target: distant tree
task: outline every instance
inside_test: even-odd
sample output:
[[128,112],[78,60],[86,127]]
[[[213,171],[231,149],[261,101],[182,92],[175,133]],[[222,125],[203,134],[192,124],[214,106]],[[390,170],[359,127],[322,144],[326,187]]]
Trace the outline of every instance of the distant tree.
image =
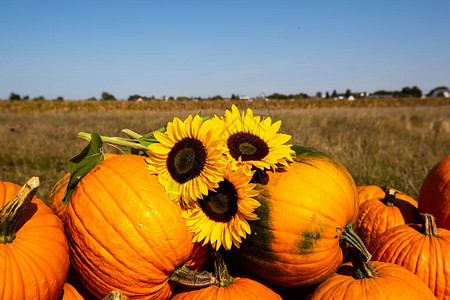
[[44,96],[40,96],[33,98],[33,101],[45,101],[46,100]]
[[351,90],[349,89],[347,89],[345,93],[345,98],[349,98],[351,95]]
[[21,96],[20,95],[13,92],[12,91],[9,97],[9,100],[14,101],[16,101],[21,100]]
[[101,96],[101,100],[106,101],[113,101],[117,99],[113,96],[113,95],[106,92],[102,92]]
[[97,100],[96,97],[91,97],[86,100],[90,101],[96,101]]
[[446,86],[439,86],[437,87],[436,87],[429,91],[429,93],[425,96],[429,96],[428,97],[432,95],[435,91],[442,90],[446,90],[450,89]]
[[413,86],[411,89],[411,96],[420,98],[421,96],[422,98],[422,92],[417,86]]
[[290,99],[292,95],[286,95],[278,93],[274,93],[266,97],[272,100],[283,100]]
[[28,95],[26,95],[21,99],[25,100],[29,100],[30,99]]
[[328,91],[327,90],[325,97],[327,99],[331,98],[330,97],[330,95]]
[[331,97],[335,98],[338,97],[337,91],[335,90],[333,90]]
[[59,96],[54,100],[59,101],[64,101],[64,98],[61,96]]
[[320,91],[316,93],[316,97],[321,98],[323,97],[322,91],[321,93]]
[[217,95],[215,96],[214,96],[210,99],[213,100],[223,100],[223,97],[221,95]]
[[238,98],[238,96],[234,94],[231,95],[231,100],[239,99]]
[[128,101],[135,101],[140,98],[142,98],[140,95],[136,94],[132,95],[131,94],[128,98]]

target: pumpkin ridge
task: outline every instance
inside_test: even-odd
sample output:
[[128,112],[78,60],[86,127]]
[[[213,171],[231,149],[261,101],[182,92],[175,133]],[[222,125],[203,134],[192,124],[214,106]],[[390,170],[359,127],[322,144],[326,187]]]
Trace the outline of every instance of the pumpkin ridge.
[[[160,266],[168,265],[162,261],[160,256],[155,251],[149,242],[142,233],[138,230],[137,225],[134,224],[129,217],[125,212],[120,205],[121,201],[113,201],[135,230],[136,233],[144,240],[148,247],[153,252],[154,256],[158,256],[158,261],[162,264],[156,267],[161,270],[166,269]],[[123,181],[126,182],[129,189],[133,191],[134,195],[139,196],[139,194],[135,188],[133,183],[130,181],[114,168],[106,164],[102,167],[105,167],[114,173],[118,177]],[[111,198],[115,200],[114,196],[105,187],[103,183],[95,176],[93,176],[102,187],[111,197]],[[172,253],[176,253],[172,243],[165,243],[170,245]],[[168,232],[166,226],[159,226],[166,233]],[[165,223],[158,219],[158,223],[163,224]],[[146,261],[150,263],[155,266],[155,264],[151,262],[146,259]],[[140,253],[135,249],[134,249],[137,254]],[[153,218],[154,218],[158,215],[154,215]],[[178,257],[173,259],[178,260]],[[168,198],[167,201],[171,201]],[[122,239],[123,237],[122,233],[121,235]],[[166,236],[170,236],[168,233]],[[97,210],[99,208],[96,206]],[[126,242],[129,244],[129,241]],[[109,219],[104,218],[107,220]]]
[[[3,272],[0,274],[5,274],[8,270],[9,272],[9,281],[8,279],[8,275],[6,275],[6,278],[2,278],[3,286],[2,291],[3,289],[3,294],[1,298],[0,299],[2,299],[6,298],[5,295],[6,291],[10,289],[5,289],[7,282],[12,282],[12,284],[17,283],[17,282],[11,279],[15,277],[14,275],[16,270],[20,276],[20,281],[24,282],[24,277],[21,268],[19,268],[19,265],[17,259],[12,251],[9,251],[10,248],[3,247],[7,250],[6,251],[7,257],[5,257],[6,261],[10,261],[13,260],[14,262],[14,266],[10,266],[12,265],[10,263],[8,269],[8,264],[0,264],[5,266],[5,269],[1,271]],[[25,291],[22,287],[22,298],[25,299]],[[17,291],[17,290],[14,285],[10,290],[13,291]],[[15,296],[17,295],[12,294]]]

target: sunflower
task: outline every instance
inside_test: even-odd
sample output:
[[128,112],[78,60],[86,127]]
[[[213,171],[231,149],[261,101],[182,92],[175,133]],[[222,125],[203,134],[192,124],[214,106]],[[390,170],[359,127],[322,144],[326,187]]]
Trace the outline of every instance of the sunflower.
[[281,120],[272,124],[271,118],[269,117],[262,120],[259,116],[254,117],[251,109],[248,109],[246,114],[241,114],[234,104],[230,113],[227,109],[223,117],[225,129],[224,137],[227,148],[226,154],[228,158],[234,162],[235,166],[245,166],[244,174],[249,174],[253,166],[261,170],[268,169],[276,170],[278,164],[288,167],[288,162],[292,160],[293,151],[290,145],[284,144],[292,137],[289,135],[277,133],[281,125]]
[[244,174],[244,166],[233,171],[230,163],[229,164],[222,180],[217,188],[202,199],[199,199],[192,208],[183,211],[182,215],[186,220],[186,225],[189,231],[194,234],[193,241],[198,242],[203,241],[204,246],[209,242],[217,251],[221,245],[228,251],[234,243],[237,248],[243,240],[251,231],[247,220],[258,220],[257,216],[253,211],[261,205],[258,201],[252,198],[258,195],[260,192],[254,189],[256,185],[249,183],[253,176]]
[[158,180],[165,188],[167,193],[172,200],[176,200],[183,199],[185,205],[189,205],[193,201],[197,199],[202,199],[204,195],[208,194],[208,191],[218,187],[218,182],[222,180],[224,171],[228,163],[227,159],[223,155],[226,149],[220,136],[221,132],[216,127],[218,123],[208,120],[203,122],[203,118],[197,115],[194,118],[190,115],[184,122],[177,118],[173,118],[173,122],[169,122],[165,133],[154,132],[154,135],[159,143],[155,143],[148,146],[148,152],[149,156],[147,159],[149,173],[158,175]]

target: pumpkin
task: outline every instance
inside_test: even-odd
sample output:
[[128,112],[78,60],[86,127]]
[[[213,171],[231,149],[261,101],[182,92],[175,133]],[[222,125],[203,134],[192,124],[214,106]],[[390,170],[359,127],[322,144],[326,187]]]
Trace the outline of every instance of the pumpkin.
[[[46,203],[52,210],[64,223],[65,221],[65,215],[66,205],[62,201],[65,194],[65,191],[70,179],[70,173],[66,173],[62,178],[58,180],[52,188],[48,197],[46,200]],[[105,153],[105,159],[115,156],[115,154]]]
[[213,252],[214,271],[213,284],[209,286],[198,289],[181,291],[175,294],[171,299],[174,300],[210,300],[220,299],[223,300],[229,299],[230,300],[238,299],[257,300],[263,299],[272,300],[270,299],[279,300],[283,299],[278,294],[268,287],[259,282],[249,278],[243,277],[231,277],[228,272],[228,270],[222,257],[218,252]]
[[411,223],[419,223],[419,214],[417,208],[417,201],[405,194],[390,188],[383,189],[377,186],[372,186],[359,190],[359,197],[366,200],[360,205],[358,217],[355,223],[355,231],[365,244],[367,248],[376,237],[387,230],[396,226]]
[[375,299],[386,300],[390,299],[394,300],[429,299],[435,299],[434,295],[425,283],[417,276],[408,270],[395,264],[375,261],[371,262],[367,262],[355,253],[350,253],[352,263],[347,263],[340,267],[338,271],[329,277],[325,282],[321,283],[307,299],[311,300],[340,299]]
[[443,159],[434,166],[427,175],[420,189],[418,197],[418,208],[420,213],[428,213],[432,215],[436,218],[436,223],[438,227],[450,230],[450,156]]
[[413,272],[423,280],[429,287],[435,295],[437,299],[450,299],[450,258],[450,231],[445,229],[437,228],[434,217],[428,214],[421,214],[422,225],[416,224],[403,225],[387,230],[385,233],[381,234],[370,248],[374,260],[393,263],[397,264],[406,268]]
[[250,222],[251,233],[242,243],[240,249],[236,251],[236,258],[243,267],[267,281],[281,286],[290,287],[304,285],[310,285],[321,282],[337,270],[343,260],[342,241],[348,241],[359,246],[370,257],[361,240],[357,237],[352,228],[351,222],[356,219],[358,211],[358,197],[355,184],[349,173],[339,162],[320,152],[313,149],[297,146],[292,146],[296,153],[294,160],[287,169],[274,172],[267,172],[266,184],[257,184],[260,194],[256,199],[262,204],[255,211],[260,220]]
[[62,300],[84,300],[83,296],[77,291],[75,287],[70,284],[71,283],[66,282],[63,287],[63,293],[61,297],[59,298]]
[[61,294],[70,264],[68,246],[62,223],[42,201],[34,196],[39,185],[38,177],[33,177],[22,187],[10,182],[0,182],[0,276],[2,284],[0,284],[0,294],[3,300],[31,299],[54,300]]
[[[188,232],[181,214],[181,209],[178,204],[169,199],[163,186],[159,183],[156,175],[150,175],[146,168],[145,157],[134,155],[118,155],[101,162],[82,178],[75,189],[66,209],[66,230],[69,241],[72,262],[81,280],[93,295],[99,298],[114,290],[120,290],[131,299],[168,299],[172,293],[173,285],[169,278],[180,269],[183,264],[194,256],[193,251],[192,235]],[[200,269],[206,261],[206,257],[198,257],[194,264],[194,269]]]

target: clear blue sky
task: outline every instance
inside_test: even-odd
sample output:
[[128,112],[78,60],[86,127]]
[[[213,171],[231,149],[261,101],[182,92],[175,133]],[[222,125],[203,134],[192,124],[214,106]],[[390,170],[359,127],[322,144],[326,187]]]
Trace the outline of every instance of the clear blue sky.
[[398,90],[405,86],[417,85],[425,93],[439,85],[450,85],[450,0],[423,1],[407,0],[375,1],[209,1],[183,0],[138,1],[134,0],[86,1],[43,0],[39,1],[3,0],[0,4],[0,98],[7,99],[11,92],[32,97],[43,96],[49,100],[61,95],[66,99],[83,99],[100,96],[103,90],[125,100],[131,93],[147,96],[213,96],[218,94],[227,97],[233,94],[255,96],[262,92],[268,95],[277,92],[287,94],[304,92],[313,95],[318,91],[343,92],[347,89],[354,91]]

